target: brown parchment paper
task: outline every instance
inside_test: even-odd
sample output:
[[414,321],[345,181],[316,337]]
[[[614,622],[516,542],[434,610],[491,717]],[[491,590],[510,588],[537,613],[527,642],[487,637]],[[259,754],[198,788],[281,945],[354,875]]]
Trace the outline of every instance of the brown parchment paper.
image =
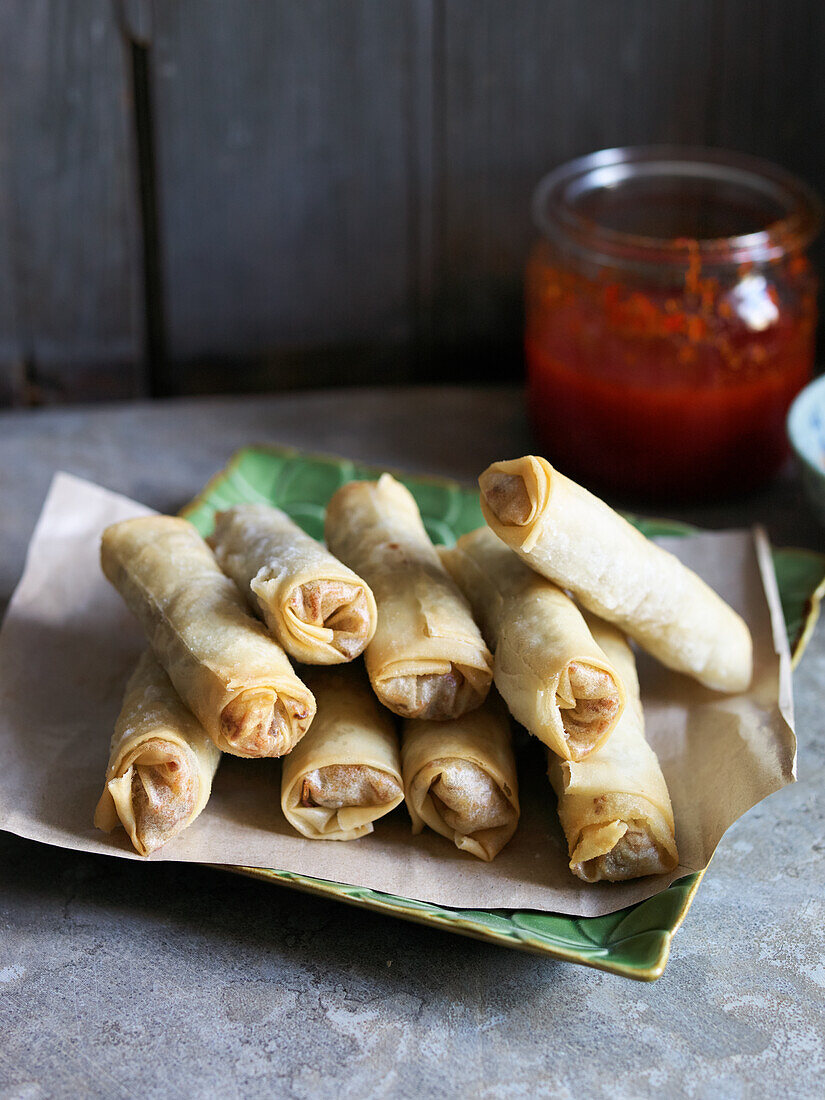
[[[571,875],[551,789],[544,775],[542,747],[526,734],[519,742],[522,817],[514,839],[491,864],[479,862],[428,830],[414,838],[403,806],[378,823],[374,834],[345,845],[297,837],[285,822],[279,806],[279,763],[223,757],[209,804],[195,824],[150,859],[270,867],[362,886],[450,907],[525,908],[589,916],[604,914],[651,896],[677,877],[705,867],[725,830],[751,806],[795,779],[790,660],[769,549],[763,534],[757,531],[714,534],[661,541],[714,587],[749,623],[755,642],[755,677],[749,694],[732,697],[714,693],[640,655],[639,668],[649,739],[659,756],[672,795],[681,865],[670,875],[619,884],[584,884]],[[99,570],[99,534],[108,523],[149,511],[137,503],[66,474],[57,474],[30,544],[25,570],[0,631],[0,828],[27,838],[73,849],[137,859],[122,829],[108,835],[93,829],[92,815],[103,784],[110,736],[127,677],[144,643],[139,629]],[[768,831],[763,858],[770,858]]]

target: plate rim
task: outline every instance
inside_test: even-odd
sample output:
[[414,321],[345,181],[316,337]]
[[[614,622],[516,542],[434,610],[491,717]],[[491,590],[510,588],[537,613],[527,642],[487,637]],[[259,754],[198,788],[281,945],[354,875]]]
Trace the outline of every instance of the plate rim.
[[[393,896],[362,888],[373,896],[368,898],[353,896],[340,890],[345,884],[329,880],[320,880],[290,872],[281,872],[276,869],[243,867],[236,865],[209,865],[216,869],[342,903],[358,908],[366,908],[381,915],[399,919],[530,954],[552,958],[643,982],[655,982],[664,972],[670,955],[673,938],[686,917],[708,867],[673,882],[668,888],[693,877],[671,927],[658,929],[662,936],[662,943],[655,960],[647,966],[638,966],[608,959],[590,958],[572,949],[568,949],[528,936],[515,936],[500,932],[458,914],[447,918],[436,913],[411,911],[405,907],[393,904]],[[569,914],[557,914],[547,911],[545,915],[574,920],[588,920]],[[447,913],[450,907],[439,906]],[[494,915],[498,910],[488,910]]]

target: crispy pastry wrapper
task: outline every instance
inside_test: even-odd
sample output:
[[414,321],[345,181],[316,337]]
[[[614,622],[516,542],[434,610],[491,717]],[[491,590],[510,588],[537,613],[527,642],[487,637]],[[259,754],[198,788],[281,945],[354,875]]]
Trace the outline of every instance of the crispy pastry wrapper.
[[330,549],[369,583],[378,605],[378,626],[365,654],[366,666],[375,693],[384,705],[402,717],[439,720],[454,718],[480,705],[488,693],[492,678],[492,658],[463,596],[445,570],[425,530],[412,493],[386,473],[377,482],[353,481],[339,489],[327,506],[326,537]]
[[306,838],[327,840],[351,840],[372,833],[375,821],[389,813],[403,800],[400,753],[397,734],[391,716],[380,707],[361,668],[349,667],[345,669],[316,670],[308,678],[316,699],[317,711],[310,731],[282,762],[281,807],[289,823]]
[[568,843],[571,871],[585,882],[618,881],[668,872],[679,865],[670,795],[655,753],[645,739],[644,720],[633,653],[620,631],[590,615],[588,621],[595,638],[620,672],[627,689],[627,706],[610,739],[599,749],[580,762],[565,761],[548,753],[548,774],[558,798],[558,813]]
[[494,682],[513,716],[555,753],[566,759],[581,760],[605,742],[615,727],[625,706],[625,689],[616,670],[595,641],[579,609],[556,585],[535,573],[486,526],[461,537],[455,547],[438,551],[444,564],[468,600],[485,639],[494,654]]
[[479,478],[483,514],[492,531],[536,571],[570,592],[582,606],[619,627],[669,668],[691,675],[704,685],[715,690],[739,693],[747,691],[753,674],[752,638],[746,623],[708,585],[670,553],[650,541],[604,502],[561,474],[542,457],[530,456],[492,464]]
[[169,679],[151,652],[146,650],[128,682],[111,743],[105,785],[94,815],[95,826],[109,833],[120,824],[126,830],[136,851],[145,856],[168,842],[191,824],[207,804],[221,753],[192,714],[180,700]]
[[454,720],[445,722],[406,720],[403,726],[402,761],[405,795],[415,834],[420,833],[425,825],[454,842],[457,848],[488,862],[493,860],[515,833],[520,813],[515,759],[512,750],[510,721],[501,700],[494,694],[481,707]]
[[[753,685],[745,696],[721,695],[671,671],[643,653],[638,655],[647,737],[663,768],[678,824],[679,867],[665,874],[618,882],[585,883],[569,872],[569,853],[545,773],[542,747],[534,740],[525,744],[527,766],[519,777],[520,820],[515,835],[491,863],[467,857],[431,829],[412,839],[406,813],[389,813],[364,842],[347,845],[317,843],[298,834],[284,818],[273,784],[279,770],[270,763],[224,756],[214,779],[211,799],[195,824],[148,857],[153,860],[278,869],[287,874],[342,883],[456,909],[522,909],[593,916],[617,911],[657,893],[673,880],[705,868],[725,831],[753,805],[794,780],[790,658],[770,550],[763,533],[738,531],[668,539],[665,544],[743,614],[753,633],[756,659]],[[123,702],[124,686],[145,645],[144,633],[99,569],[100,536],[106,525],[147,512],[142,504],[67,474],[56,475],[29,546],[25,570],[0,628],[0,829],[40,843],[122,859],[142,859],[120,828],[109,835],[92,826],[92,813],[100,796],[110,736]],[[771,801],[771,812],[788,815],[785,797]],[[742,822],[746,834],[755,835],[753,822]]]
[[351,661],[362,652],[375,633],[378,614],[370,586],[298,526],[281,510],[265,504],[239,504],[217,515],[214,533],[208,540],[222,569],[233,579],[277,641],[292,658],[308,664],[328,665]]
[[305,733],[316,710],[312,694],[294,672],[284,651],[248,613],[243,599],[233,582],[222,573],[211,551],[188,521],[170,516],[147,516],[126,520],[105,529],[101,542],[102,570],[139,621],[156,656],[180,696],[221,751],[244,757],[279,756],[290,750]]

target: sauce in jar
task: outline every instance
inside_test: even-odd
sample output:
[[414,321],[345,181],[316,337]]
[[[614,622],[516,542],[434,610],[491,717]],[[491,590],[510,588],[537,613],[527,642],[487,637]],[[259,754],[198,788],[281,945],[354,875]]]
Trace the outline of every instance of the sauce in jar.
[[657,148],[608,151],[570,163],[544,179],[536,194],[535,214],[544,236],[532,252],[527,271],[526,346],[529,412],[545,453],[562,471],[594,487],[653,498],[682,499],[717,496],[754,487],[774,473],[786,455],[785,416],[792,399],[812,375],[817,284],[804,250],[818,229],[818,203],[803,186],[779,170],[735,153]]

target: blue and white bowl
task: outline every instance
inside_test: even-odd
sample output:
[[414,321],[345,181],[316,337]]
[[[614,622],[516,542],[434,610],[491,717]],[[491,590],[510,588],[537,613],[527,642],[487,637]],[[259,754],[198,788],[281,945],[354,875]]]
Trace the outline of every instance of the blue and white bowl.
[[799,464],[805,489],[812,506],[820,521],[825,525],[825,375],[809,383],[797,396],[790,409],[787,420],[787,429],[790,442]]

